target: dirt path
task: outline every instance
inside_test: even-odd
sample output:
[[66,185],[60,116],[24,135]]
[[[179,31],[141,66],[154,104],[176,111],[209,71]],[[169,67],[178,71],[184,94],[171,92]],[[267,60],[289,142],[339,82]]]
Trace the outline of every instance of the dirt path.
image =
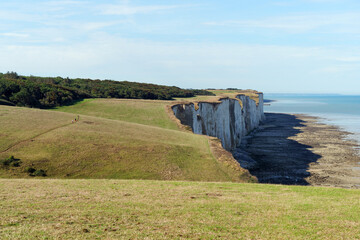
[[0,155],[1,153],[5,153],[7,152],[13,148],[23,143],[33,140],[38,137],[48,133],[50,132],[58,129],[64,127],[71,125],[71,123],[67,124],[66,124],[49,129],[43,132],[33,136],[27,139],[19,141],[9,146],[5,149],[1,151],[0,150]]
[[344,139],[349,133],[340,130],[333,126],[319,123],[317,118],[312,116],[268,113],[266,123],[261,126],[259,130],[251,134],[242,148],[234,152],[234,156],[247,154],[250,158],[242,164],[248,168],[252,174],[258,178],[259,182],[266,183],[294,184],[301,185],[332,186],[348,188],[360,188],[360,158],[354,147],[358,145],[353,141]]

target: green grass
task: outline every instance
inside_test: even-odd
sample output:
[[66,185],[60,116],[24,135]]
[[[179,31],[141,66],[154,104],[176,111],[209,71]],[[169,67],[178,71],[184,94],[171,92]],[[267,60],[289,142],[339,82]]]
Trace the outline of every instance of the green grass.
[[175,123],[170,120],[165,110],[165,106],[173,103],[169,101],[147,100],[119,99],[86,99],[71,106],[67,106],[59,107],[54,110],[58,111],[79,114],[84,114],[90,116],[94,116],[109,119],[118,120],[147,125],[176,130],[178,129]]
[[[238,171],[216,160],[210,150],[207,137],[178,130],[176,125],[165,112],[165,106],[169,103],[160,101],[126,100],[96,99],[94,100],[86,100],[73,106],[63,107],[54,111],[4,106],[0,106],[0,159],[5,159],[11,155],[22,160],[21,168],[0,168],[0,177],[10,178],[29,177],[25,170],[29,167],[46,170],[47,176],[53,178],[110,178],[133,179],[183,180],[206,181],[224,181],[241,180],[243,172]],[[72,124],[71,122],[79,113],[80,121]]]
[[185,182],[124,180],[11,180],[1,179],[0,184],[0,237],[6,239],[360,239],[360,212],[358,208],[360,201],[360,191],[354,190],[327,188],[250,184]]

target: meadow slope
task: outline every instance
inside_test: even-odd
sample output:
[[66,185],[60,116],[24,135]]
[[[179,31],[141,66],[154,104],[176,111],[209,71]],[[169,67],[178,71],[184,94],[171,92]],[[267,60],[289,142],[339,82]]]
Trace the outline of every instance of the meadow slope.
[[[12,155],[22,160],[21,167],[0,167],[0,176],[8,178],[29,177],[25,170],[29,167],[46,170],[47,176],[53,178],[111,178],[134,179],[181,180],[206,181],[247,181],[251,180],[247,171],[241,171],[221,162],[217,161],[210,150],[208,138],[179,130],[175,122],[171,121],[166,111],[168,101],[99,99],[93,99],[80,102],[74,105],[60,108],[54,111],[4,106],[0,106],[0,159],[4,159]],[[80,121],[71,124],[71,120],[80,115]]]

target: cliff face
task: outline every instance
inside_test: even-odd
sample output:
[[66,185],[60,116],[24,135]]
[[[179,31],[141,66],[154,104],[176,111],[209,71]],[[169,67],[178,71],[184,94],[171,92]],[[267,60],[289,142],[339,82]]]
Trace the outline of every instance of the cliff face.
[[196,104],[192,103],[188,104],[179,104],[172,107],[175,116],[180,120],[182,124],[190,126],[194,133],[207,135],[216,137],[220,139],[223,147],[227,150],[232,150],[239,146],[243,137],[259,125],[259,124],[265,117],[263,111],[263,93],[258,93],[259,100],[258,104],[248,96],[242,95],[237,95],[236,99],[228,98],[223,98],[216,102],[200,102]]

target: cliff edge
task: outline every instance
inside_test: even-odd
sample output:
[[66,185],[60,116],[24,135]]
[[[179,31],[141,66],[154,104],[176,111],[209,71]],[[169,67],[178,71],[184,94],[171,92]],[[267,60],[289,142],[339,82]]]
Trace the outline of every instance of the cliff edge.
[[171,106],[175,116],[180,120],[182,124],[191,127],[192,131],[197,134],[201,134],[220,138],[223,148],[230,151],[240,146],[242,139],[259,125],[265,118],[263,110],[263,93],[251,90],[233,94],[233,96],[220,96],[217,100],[199,101],[187,103],[181,103]]

